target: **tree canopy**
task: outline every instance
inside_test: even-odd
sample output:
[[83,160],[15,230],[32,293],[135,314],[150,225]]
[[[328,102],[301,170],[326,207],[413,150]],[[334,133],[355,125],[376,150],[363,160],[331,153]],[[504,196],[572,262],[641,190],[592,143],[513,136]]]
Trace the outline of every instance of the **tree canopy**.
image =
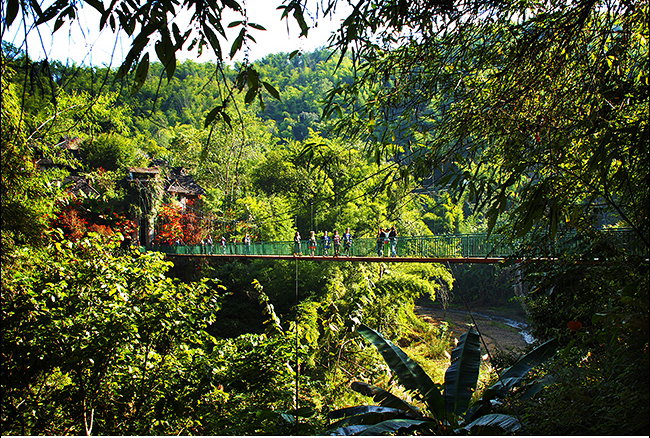
[[[410,148],[424,151],[411,165],[412,175],[427,177],[442,173],[436,184],[469,191],[477,207],[483,209],[494,226],[500,214],[508,211],[508,223],[520,237],[540,225],[553,236],[562,226],[583,229],[618,221],[637,231],[639,238],[648,246],[648,145],[647,4],[596,1],[534,7],[525,2],[516,4],[492,3],[471,4],[464,15],[427,13],[420,2],[413,2],[403,11],[391,13],[386,2],[367,2],[358,14],[369,24],[360,31],[358,22],[348,23],[335,43],[344,50],[349,47],[359,61],[360,72],[353,86],[332,89],[327,112],[337,111],[341,105],[352,109],[339,125],[342,130],[366,137],[368,131],[397,133],[408,138]],[[374,14],[385,17],[385,29],[373,27]],[[424,15],[428,20],[414,21]]]

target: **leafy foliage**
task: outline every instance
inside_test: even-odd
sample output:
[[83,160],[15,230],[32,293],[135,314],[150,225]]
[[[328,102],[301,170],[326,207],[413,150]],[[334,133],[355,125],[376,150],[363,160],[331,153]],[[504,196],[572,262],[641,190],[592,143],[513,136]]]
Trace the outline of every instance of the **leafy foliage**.
[[[424,416],[417,408],[378,388],[356,382],[351,388],[373,398],[380,406],[364,406],[340,409],[329,414],[331,419],[341,419],[330,425],[330,433],[337,435],[358,435],[373,434],[379,431],[407,432],[415,430],[437,434],[457,432],[461,429],[471,432],[500,431],[516,432],[522,425],[512,416],[482,412],[473,407],[468,413],[471,395],[476,384],[480,362],[479,334],[472,328],[462,335],[458,344],[452,352],[451,365],[445,374],[444,396],[422,369],[419,364],[408,357],[401,349],[372,329],[362,325],[357,330],[377,348],[406,389],[416,391],[418,399],[424,402],[431,417]],[[554,354],[557,345],[554,341],[550,341],[522,358],[501,376],[500,381],[508,381],[508,390],[518,384],[524,374]],[[508,391],[499,391],[504,388],[500,383],[484,393],[483,403],[496,395],[504,397]],[[461,415],[466,415],[465,421],[461,421]]]
[[2,152],[0,179],[2,195],[0,199],[2,211],[1,218],[2,222],[1,231],[3,251],[2,255],[16,244],[38,244],[45,230],[54,206],[52,199],[47,196],[57,191],[47,184],[47,176],[37,172],[33,163],[34,155],[27,141],[18,98],[15,87],[9,80],[12,73],[2,56],[0,66],[0,81],[2,96],[2,129],[0,135]]
[[[76,242],[56,238],[43,250],[25,248],[15,251],[2,267],[3,350],[2,411],[3,434],[165,434],[171,432],[193,434],[254,434],[272,431],[281,435],[294,426],[281,415],[291,416],[293,402],[290,395],[296,378],[289,365],[294,358],[292,334],[263,335],[247,334],[227,339],[216,339],[208,333],[219,315],[219,297],[224,288],[204,282],[184,283],[172,280],[165,275],[171,264],[156,253],[141,254],[120,249],[119,239],[90,234]],[[309,415],[302,411],[294,415]]]
[[[530,417],[536,432],[541,433],[558,427],[554,416],[560,412],[568,412],[563,400],[574,400],[567,417],[573,420],[563,422],[562,428],[573,434],[598,433],[615,430],[628,434],[644,434],[648,429],[647,411],[648,407],[648,312],[648,262],[635,259],[592,266],[587,269],[579,264],[571,263],[569,257],[552,266],[545,266],[546,276],[539,278],[539,266],[524,270],[537,286],[531,290],[526,300],[526,305],[532,317],[533,333],[543,336],[553,333],[562,341],[561,358],[554,369],[555,384],[544,398],[523,402],[519,405],[543,415],[536,418]],[[575,408],[590,419],[587,423],[572,415]],[[601,413],[617,411],[616,418]]]
[[[24,434],[145,433],[175,429],[180,431],[195,427],[201,419],[186,410],[203,402],[191,393],[204,385],[200,379],[180,392],[189,376],[199,372],[206,360],[206,347],[212,338],[204,331],[214,319],[218,306],[203,284],[184,285],[165,278],[164,273],[169,265],[160,255],[131,253],[126,258],[119,250],[119,240],[103,238],[95,233],[76,242],[56,239],[41,251],[26,248],[14,254],[9,265],[3,264],[3,395],[3,432]],[[177,392],[175,402],[168,401],[169,391]]]
[[138,158],[136,147],[125,137],[114,134],[110,135],[102,134],[83,145],[84,160],[92,168],[102,168],[110,171],[114,171],[124,169],[128,167],[146,167],[148,164],[148,157],[142,155]]

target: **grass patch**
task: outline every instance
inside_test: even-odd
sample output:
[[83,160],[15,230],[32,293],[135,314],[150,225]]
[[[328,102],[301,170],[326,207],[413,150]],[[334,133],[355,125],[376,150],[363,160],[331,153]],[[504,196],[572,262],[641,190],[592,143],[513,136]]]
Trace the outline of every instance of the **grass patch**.
[[403,348],[407,355],[417,361],[434,382],[441,383],[444,381],[444,375],[449,365],[451,356],[450,353],[453,347],[453,338],[448,323],[444,322],[437,326],[429,325],[426,331],[422,332],[412,333],[411,338],[412,342]]

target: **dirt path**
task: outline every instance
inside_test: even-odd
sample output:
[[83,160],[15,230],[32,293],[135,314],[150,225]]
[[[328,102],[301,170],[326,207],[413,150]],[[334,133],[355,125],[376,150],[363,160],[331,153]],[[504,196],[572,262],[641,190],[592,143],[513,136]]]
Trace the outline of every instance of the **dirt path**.
[[[479,332],[483,335],[485,341],[490,351],[495,351],[495,348],[505,351],[512,350],[524,350],[527,345],[526,338],[519,332],[526,330],[526,322],[517,317],[508,315],[507,316],[495,315],[484,312],[473,313],[473,317]],[[415,311],[423,320],[432,324],[437,325],[443,321],[447,321],[454,336],[457,337],[464,333],[473,322],[468,312],[447,309],[446,313],[443,309],[428,307],[416,306]],[[507,324],[517,324],[517,328]],[[482,351],[485,346],[481,345]]]

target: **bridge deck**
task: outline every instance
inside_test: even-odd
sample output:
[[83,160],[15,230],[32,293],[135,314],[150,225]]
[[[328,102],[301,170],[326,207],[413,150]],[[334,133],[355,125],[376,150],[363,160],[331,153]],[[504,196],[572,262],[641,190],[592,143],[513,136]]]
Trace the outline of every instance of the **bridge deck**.
[[300,260],[322,262],[326,261],[331,262],[374,262],[417,263],[486,263],[486,264],[503,262],[506,258],[498,257],[398,257],[358,256],[313,256],[305,255],[301,256],[285,255],[257,255],[253,254],[249,255],[239,254],[203,254],[199,255],[191,254],[166,254],[166,257],[218,259],[256,259],[279,260]]

